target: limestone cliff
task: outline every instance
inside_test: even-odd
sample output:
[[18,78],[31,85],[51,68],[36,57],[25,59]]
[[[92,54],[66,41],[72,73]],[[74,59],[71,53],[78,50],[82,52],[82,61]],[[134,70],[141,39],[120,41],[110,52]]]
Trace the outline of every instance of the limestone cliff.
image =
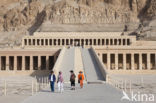
[[[50,23],[57,24],[117,24],[140,23],[144,26],[144,21],[150,21],[156,14],[156,0],[52,0],[20,0],[18,1],[19,5],[15,6],[14,6],[10,9],[9,9],[4,12],[5,11],[1,10],[7,7],[5,5],[1,5],[0,8],[1,8],[0,13],[0,31],[13,31],[18,30],[22,27],[25,26],[29,28],[28,30],[32,32],[34,32],[43,22],[48,20],[52,22]],[[43,6],[43,2],[47,2],[48,1],[52,1],[51,3],[44,5]]]

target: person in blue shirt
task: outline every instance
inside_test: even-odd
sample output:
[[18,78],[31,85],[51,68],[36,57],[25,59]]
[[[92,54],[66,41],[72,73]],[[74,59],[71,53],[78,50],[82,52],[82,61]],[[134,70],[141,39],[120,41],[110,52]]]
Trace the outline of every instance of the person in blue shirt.
[[54,92],[54,87],[56,79],[56,77],[53,70],[52,72],[51,70],[51,74],[49,75],[49,79],[50,83],[51,91]]

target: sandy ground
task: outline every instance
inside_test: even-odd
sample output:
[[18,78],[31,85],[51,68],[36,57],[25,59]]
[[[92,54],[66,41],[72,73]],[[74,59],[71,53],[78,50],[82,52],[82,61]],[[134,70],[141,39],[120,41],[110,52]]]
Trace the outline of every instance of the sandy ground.
[[[31,96],[32,96],[32,82],[33,80],[34,92],[35,95],[36,91],[36,79],[32,77],[26,76],[16,76],[12,77],[0,77],[0,103],[19,103],[23,101],[25,99]],[[42,81],[38,81],[37,89],[38,88],[40,87],[40,90],[42,90],[46,84],[42,84],[41,82],[40,84],[38,83]],[[5,91],[4,93],[5,89],[4,88],[5,84],[5,80],[6,82],[6,96],[4,95]],[[41,78],[40,80],[42,80]]]
[[[0,103],[20,103],[29,97],[32,96],[32,80],[36,80],[35,78],[26,76],[16,76],[12,77],[0,77]],[[130,80],[132,83],[132,90],[135,92],[147,93],[154,94],[156,95],[156,80],[155,82],[156,75],[112,75],[115,79],[113,80],[117,81],[125,80],[127,81],[127,91],[129,91],[129,86]],[[4,96],[4,83],[5,79],[7,82],[7,94],[8,95]],[[40,83],[41,85],[41,90],[45,87],[49,86],[48,85],[48,83],[46,86],[42,86],[42,83]],[[34,87],[34,89],[35,92],[35,89]],[[39,81],[38,82],[39,84]],[[35,84],[34,86],[35,87]]]
[[123,80],[124,81],[126,80],[127,84],[127,88],[128,92],[129,90],[130,81],[132,85],[131,84],[132,91],[136,92],[140,91],[139,92],[145,93],[149,93],[156,94],[156,79],[155,81],[156,75],[112,75],[113,77],[113,79],[114,77],[116,81],[120,81],[121,84]]
[[0,97],[0,103],[20,103],[25,99],[29,97],[28,95],[18,95],[12,94],[14,95],[1,96]]

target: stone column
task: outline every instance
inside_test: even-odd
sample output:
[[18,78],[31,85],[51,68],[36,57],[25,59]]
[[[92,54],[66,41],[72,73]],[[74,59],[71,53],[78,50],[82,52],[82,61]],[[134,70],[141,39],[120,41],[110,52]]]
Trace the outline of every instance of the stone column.
[[38,70],[41,70],[41,56],[39,54],[38,59]]
[[140,53],[139,56],[139,70],[142,70],[142,53]]
[[64,39],[64,45],[67,46],[66,41],[66,39]]
[[118,53],[116,53],[115,56],[115,69],[118,70]]
[[47,54],[46,59],[46,70],[50,69],[49,68],[49,56]]
[[151,64],[150,60],[151,61],[150,57],[150,53],[147,53],[147,69],[150,70],[151,70],[151,65],[149,64]]
[[100,44],[102,47],[102,39],[100,39]]
[[26,46],[25,43],[25,39],[22,39],[22,47]]
[[51,39],[51,46],[55,45],[54,44],[54,39]]
[[43,41],[44,39],[43,44],[44,42],[43,46],[46,46],[46,39],[44,37]]
[[123,53],[123,70],[126,70],[126,53]]
[[90,46],[90,40],[88,38],[88,46]]
[[14,56],[14,71],[17,71],[17,56]]
[[155,56],[155,64],[154,68],[156,69],[156,53]]
[[125,39],[125,45],[127,45],[127,39]]
[[22,69],[24,72],[25,68],[25,56],[22,56]]
[[6,56],[6,71],[10,70],[9,69],[9,56]]
[[92,47],[94,44],[94,39],[92,37]]
[[80,38],[80,46],[82,46],[82,42]]
[[106,39],[104,39],[104,43],[106,46]]
[[41,47],[41,39],[39,39],[40,40],[39,43]]
[[134,70],[135,69],[134,64],[134,53],[132,53],[131,56],[131,69]]
[[33,56],[31,54],[30,59],[30,70],[33,71]]
[[98,44],[98,39],[96,39],[96,47]]
[[47,39],[47,43],[48,45],[46,46],[51,46],[49,45],[50,43],[49,44],[50,41],[51,40]]
[[100,53],[99,58],[102,63],[102,53]]
[[86,45],[86,39],[84,39],[84,48]]
[[110,70],[110,53],[107,53],[107,69]]
[[114,39],[112,39],[112,45],[114,45]]
[[37,39],[35,39],[35,46],[38,46],[37,41]]
[[56,46],[58,46],[58,39],[56,39]]
[[62,46],[62,39],[60,39],[60,46]]
[[0,56],[0,72],[1,70],[1,54]]
[[121,45],[123,45],[123,39],[121,39]]

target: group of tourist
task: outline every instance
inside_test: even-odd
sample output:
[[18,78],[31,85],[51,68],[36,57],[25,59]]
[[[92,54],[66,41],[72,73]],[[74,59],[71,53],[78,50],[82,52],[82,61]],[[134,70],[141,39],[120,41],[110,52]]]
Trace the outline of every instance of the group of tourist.
[[[55,90],[54,86],[55,88],[55,83],[57,80],[58,88],[58,92],[61,92],[61,94],[64,90],[63,85],[64,83],[63,74],[60,70],[58,75],[57,79],[54,73],[54,71],[51,71],[51,74],[49,75],[49,79],[51,90],[53,93]],[[73,70],[70,71],[71,75],[70,76],[71,90],[75,90],[75,82],[76,76]],[[78,83],[79,83],[81,88],[83,88],[83,86],[84,76],[82,71],[80,71],[78,75]]]

